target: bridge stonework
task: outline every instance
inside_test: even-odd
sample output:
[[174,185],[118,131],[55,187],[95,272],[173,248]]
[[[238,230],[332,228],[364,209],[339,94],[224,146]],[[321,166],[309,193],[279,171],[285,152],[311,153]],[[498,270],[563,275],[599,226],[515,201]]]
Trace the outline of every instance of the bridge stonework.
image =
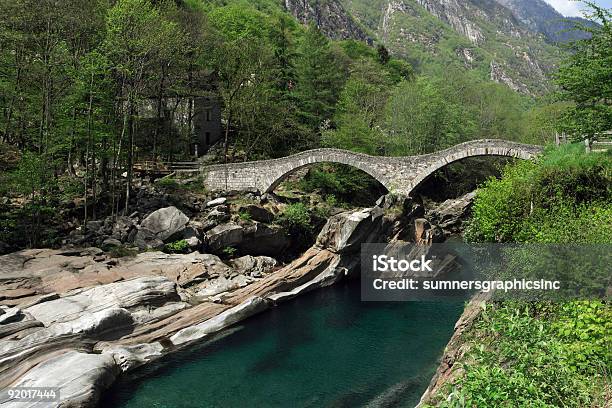
[[229,190],[270,192],[291,173],[305,166],[324,162],[339,163],[352,166],[366,172],[382,184],[390,192],[403,195],[409,195],[413,189],[437,170],[451,163],[465,158],[479,156],[501,156],[530,159],[542,152],[542,147],[495,139],[485,139],[466,142],[435,153],[415,156],[397,157],[374,156],[337,149],[318,149],[306,151],[282,158],[277,159],[206,166],[201,169],[206,187],[212,190]]

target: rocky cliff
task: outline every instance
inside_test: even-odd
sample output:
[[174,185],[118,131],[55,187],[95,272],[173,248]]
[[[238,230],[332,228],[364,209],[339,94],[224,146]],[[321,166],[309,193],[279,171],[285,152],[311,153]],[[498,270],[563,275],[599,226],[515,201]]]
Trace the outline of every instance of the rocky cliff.
[[302,23],[307,24],[312,22],[325,34],[330,38],[338,40],[353,39],[365,41],[369,38],[338,0],[328,0],[324,1],[314,0],[284,0],[285,9]]
[[546,43],[543,36],[516,17],[510,9],[494,0],[378,0],[368,2],[361,0],[345,0],[346,8],[355,15],[357,20],[376,33],[378,38],[396,55],[406,58],[423,71],[444,69],[449,65],[462,66],[484,74],[483,78],[506,84],[514,90],[528,94],[539,94],[549,90],[547,75],[554,67],[561,53],[560,49]]
[[538,32],[544,35],[548,41],[555,43],[564,43],[580,39],[588,38],[588,33],[576,29],[576,23],[583,24],[590,24],[587,20],[575,17],[566,18],[543,0],[495,0],[500,4],[508,8],[518,20],[534,32]]

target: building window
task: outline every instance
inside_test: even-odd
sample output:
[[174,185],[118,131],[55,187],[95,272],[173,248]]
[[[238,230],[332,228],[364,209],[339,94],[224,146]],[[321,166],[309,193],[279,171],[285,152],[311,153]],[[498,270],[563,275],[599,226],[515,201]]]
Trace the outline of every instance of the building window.
[[206,109],[205,113],[206,121],[209,122],[211,121],[212,113],[212,109]]
[[205,138],[207,147],[209,144],[210,146],[210,136],[211,136],[210,132],[205,132]]

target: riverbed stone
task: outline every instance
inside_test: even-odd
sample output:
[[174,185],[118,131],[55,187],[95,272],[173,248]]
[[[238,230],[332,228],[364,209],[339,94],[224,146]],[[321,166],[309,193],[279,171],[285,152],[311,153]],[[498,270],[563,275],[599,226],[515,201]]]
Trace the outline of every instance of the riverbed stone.
[[244,229],[239,225],[231,223],[223,224],[213,228],[205,234],[208,245],[211,251],[216,252],[220,251],[228,247],[235,247],[243,241],[244,233]]
[[[71,350],[52,357],[42,362],[30,370],[11,386],[18,387],[60,387],[60,406],[80,407],[95,406],[103,390],[109,387],[115,379],[119,372],[119,368],[111,355],[105,354],[90,354]],[[40,407],[36,402],[19,404],[19,407]]]
[[237,258],[230,261],[231,266],[242,274],[246,274],[256,278],[258,278],[269,272],[279,264],[274,258],[263,256],[253,257],[255,256],[247,255],[242,257]]
[[316,245],[338,252],[346,252],[357,251],[362,243],[375,242],[382,226],[383,210],[379,207],[372,208],[349,212],[344,212],[330,218],[317,238]]
[[140,225],[141,229],[145,229],[153,234],[158,240],[165,241],[183,230],[190,219],[185,214],[175,207],[171,206],[155,211],[145,218]]
[[225,204],[227,200],[227,198],[223,197],[219,197],[206,203],[206,207],[212,207],[220,205]]

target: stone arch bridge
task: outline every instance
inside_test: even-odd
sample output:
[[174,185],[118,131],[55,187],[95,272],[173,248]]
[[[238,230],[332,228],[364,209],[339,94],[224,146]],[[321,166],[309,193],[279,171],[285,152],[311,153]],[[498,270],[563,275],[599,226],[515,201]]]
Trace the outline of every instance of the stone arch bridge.
[[278,159],[205,166],[201,169],[204,177],[205,185],[212,190],[233,190],[270,192],[289,175],[300,168],[317,163],[327,162],[344,164],[360,169],[373,177],[391,192],[408,196],[413,189],[437,170],[453,162],[466,158],[478,156],[502,156],[529,159],[541,153],[543,149],[539,146],[523,144],[503,140],[483,139],[466,142],[431,154],[401,157],[393,157],[373,156],[344,150],[323,148],[306,151]]

